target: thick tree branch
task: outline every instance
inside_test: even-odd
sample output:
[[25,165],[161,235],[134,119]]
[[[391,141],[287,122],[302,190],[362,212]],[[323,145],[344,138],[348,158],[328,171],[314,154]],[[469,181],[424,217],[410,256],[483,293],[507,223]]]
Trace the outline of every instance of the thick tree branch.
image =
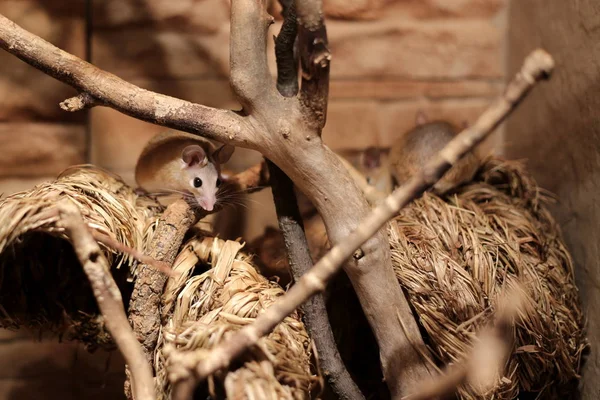
[[286,97],[292,97],[297,95],[298,91],[298,61],[295,46],[298,32],[297,25],[295,0],[281,0],[282,12],[284,19],[279,35],[275,39],[275,49],[277,68],[277,88],[280,94]]
[[[138,269],[128,311],[130,321],[134,331],[141,342],[147,358],[154,366],[153,357],[161,324],[161,312],[160,308],[163,289],[167,279],[166,275],[146,265],[141,265]],[[191,206],[183,198],[169,205],[159,220],[157,228],[150,245],[150,258],[165,263],[171,266],[180,248],[186,233],[198,220],[199,216],[195,214]]]
[[66,201],[59,204],[60,223],[65,229],[77,256],[89,280],[107,328],[122,353],[131,372],[134,393],[136,400],[150,400],[155,398],[152,370],[141,346],[129,325],[125,312],[120,291],[112,277],[108,263],[82,218],[78,208],[72,203]]
[[302,72],[302,81],[300,101],[306,114],[311,117],[314,128],[320,133],[326,122],[328,99],[330,66],[331,56],[328,46],[327,34],[322,12],[322,0],[299,1],[296,7],[299,30],[299,39],[298,39]]
[[[420,196],[463,156],[479,143],[501,123],[539,80],[548,76],[554,68],[554,62],[551,56],[542,50],[537,50],[528,56],[522,69],[508,86],[503,96],[486,110],[472,127],[468,128],[457,136],[428,163],[422,171],[387,197],[385,201],[370,213],[366,219],[342,242],[336,245],[278,301],[257,317],[253,323],[246,326],[217,345],[208,355],[199,360],[195,353],[188,354],[191,361],[185,365],[194,365],[192,372],[196,379],[202,380],[219,369],[227,367],[233,359],[258,342],[260,338],[273,330],[276,325],[312,296],[324,290],[327,283],[340,268],[344,261],[353,255],[356,250],[388,222],[401,209],[414,199]],[[182,378],[181,373],[170,374],[170,379],[175,383]]]
[[264,0],[231,0],[231,7],[230,65],[230,83],[235,94],[247,113],[251,113],[258,104],[264,104],[274,92],[274,87],[268,66],[267,51],[267,34],[268,28],[273,22],[273,17],[266,12],[263,4]]
[[77,110],[96,104],[102,104],[138,119],[171,128],[196,134],[225,143],[248,147],[251,139],[248,127],[242,117],[231,111],[215,109],[146,90],[131,84],[84,61],[75,56],[63,51],[37,36],[25,30],[0,14],[0,47],[47,74],[73,87],[83,94],[63,102],[63,108]]
[[[328,318],[324,297],[318,293],[304,304],[302,308],[304,321],[311,337],[314,341],[318,351],[319,360],[328,382],[338,398],[344,400],[365,398],[345,367],[338,351]],[[303,275],[309,271],[313,264],[297,202],[292,181],[275,165],[267,160],[271,178],[271,184],[279,225],[283,235],[288,254],[288,258],[294,281],[300,280]]]

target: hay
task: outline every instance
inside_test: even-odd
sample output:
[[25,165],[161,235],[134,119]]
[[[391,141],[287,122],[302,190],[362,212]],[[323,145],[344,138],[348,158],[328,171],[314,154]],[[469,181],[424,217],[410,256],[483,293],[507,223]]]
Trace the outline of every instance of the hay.
[[[87,280],[62,229],[57,226],[58,217],[55,205],[59,200],[70,199],[76,204],[90,227],[130,247],[144,251],[152,235],[157,217],[162,208],[150,198],[137,196],[120,178],[100,169],[89,166],[77,166],[67,169],[56,181],[43,183],[30,190],[14,194],[0,201],[0,303],[2,312],[0,324],[3,328],[18,328],[22,327],[52,331],[66,335],[67,339],[80,340],[92,347],[99,346],[112,347],[112,340],[105,330]],[[106,247],[102,247],[107,258],[114,268],[113,272],[126,299],[129,290],[127,280],[135,271],[136,263],[127,255],[121,255]]]
[[[90,350],[96,347],[113,348],[114,344],[104,325],[88,282],[65,234],[59,226],[55,204],[60,200],[68,198],[76,204],[90,227],[127,246],[147,253],[160,213],[165,210],[154,199],[138,195],[117,176],[93,166],[79,166],[68,169],[56,181],[41,184],[28,191],[12,195],[0,201],[0,323],[3,328],[31,328],[60,333],[65,339],[82,341]],[[249,256],[241,252],[242,245],[237,242],[223,241],[204,233],[194,237],[184,245],[175,263],[175,269],[184,273],[168,281],[165,292],[163,318],[166,324],[161,331],[156,361],[157,381],[160,396],[167,399],[170,388],[167,382],[161,350],[166,343],[182,349],[208,349],[230,332],[248,323],[284,293],[281,287],[258,274]],[[277,327],[244,361],[242,366],[233,366],[230,373],[211,378],[210,392],[217,397],[275,399],[303,399],[320,386],[311,372],[311,348],[307,333],[298,315],[294,314]],[[131,257],[102,246],[127,305],[137,264]]]
[[[180,277],[172,278],[168,281],[163,299],[163,317],[166,321],[160,336],[155,359],[159,392],[167,398],[170,391],[165,369],[165,360],[162,348],[171,345],[182,351],[208,351],[223,339],[225,335],[246,325],[284,293],[281,287],[259,275],[249,256],[241,252],[242,244],[234,241],[226,241],[203,234],[199,234],[186,243],[174,264],[174,270],[181,273]],[[311,373],[310,362],[311,349],[307,333],[296,312],[277,326],[271,334],[261,340],[259,345],[224,377],[220,375],[211,377],[209,390],[211,397],[271,399],[305,399],[315,387],[316,379]]]
[[420,322],[427,334],[429,344],[440,365],[462,360],[472,343],[474,333],[488,321],[499,296],[510,281],[520,279],[529,291],[532,311],[527,315],[521,315],[514,333],[515,343],[504,376],[491,392],[481,396],[471,387],[462,387],[459,394],[461,399],[513,399],[521,392],[539,392],[548,397],[553,396],[578,376],[581,353],[585,346],[582,314],[574,278],[572,261],[560,237],[558,228],[545,207],[550,198],[542,193],[520,163],[489,158],[482,166],[474,183],[464,186],[444,200],[429,194],[412,203],[390,225],[390,238],[394,268],[401,284],[406,290]]

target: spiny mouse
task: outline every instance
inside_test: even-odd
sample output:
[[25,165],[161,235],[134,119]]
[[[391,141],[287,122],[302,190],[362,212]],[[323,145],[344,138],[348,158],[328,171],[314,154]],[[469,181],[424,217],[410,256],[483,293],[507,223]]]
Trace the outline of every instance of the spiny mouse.
[[137,162],[135,170],[135,178],[138,185],[148,192],[173,192],[194,198],[200,207],[206,211],[212,212],[218,200],[219,188],[222,182],[220,166],[229,160],[235,149],[232,145],[224,145],[217,148],[209,141],[199,136],[179,131],[168,131],[159,134],[152,138],[143,150]]
[[[452,124],[444,121],[429,121],[427,117],[423,112],[418,112],[416,120],[416,127],[405,134],[395,141],[390,150],[389,159],[390,170],[395,183],[399,186],[407,182],[411,177],[420,172],[427,163],[457,135],[458,131]],[[472,180],[480,164],[478,157],[470,151],[449,170],[443,176],[431,189],[435,194],[442,195],[461,184]]]

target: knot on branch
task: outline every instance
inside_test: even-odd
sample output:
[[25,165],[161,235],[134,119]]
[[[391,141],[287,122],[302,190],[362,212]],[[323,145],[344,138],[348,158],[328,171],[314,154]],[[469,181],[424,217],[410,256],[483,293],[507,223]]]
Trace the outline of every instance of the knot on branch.
[[555,67],[555,62],[551,55],[542,49],[537,49],[528,56],[524,62],[522,70],[522,74],[529,77],[534,81],[549,78]]
[[74,112],[82,110],[93,107],[101,103],[96,99],[87,93],[83,92],[73,97],[67,99],[60,103],[60,108],[66,111],[70,112]]

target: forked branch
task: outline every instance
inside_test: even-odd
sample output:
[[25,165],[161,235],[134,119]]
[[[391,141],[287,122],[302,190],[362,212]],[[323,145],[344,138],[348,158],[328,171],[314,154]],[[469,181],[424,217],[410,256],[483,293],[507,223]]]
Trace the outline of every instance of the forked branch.
[[112,277],[108,263],[82,218],[78,208],[68,200],[58,205],[60,219],[60,223],[65,229],[77,256],[88,278],[107,328],[115,341],[131,371],[133,385],[133,390],[136,400],[151,400],[155,398],[152,370],[140,344],[137,340],[127,320],[120,292]]
[[[316,345],[320,363],[328,383],[335,394],[340,400],[365,399],[360,390],[351,377],[344,364],[338,351],[329,320],[324,297],[317,295],[303,305],[303,318],[310,336]],[[270,173],[273,194],[279,225],[283,235],[288,255],[289,264],[294,281],[298,281],[313,265],[292,180],[272,162],[267,161]],[[281,0],[282,12],[284,19],[281,30],[275,41],[275,47],[277,66],[277,88],[281,95],[288,97],[296,96],[298,89],[298,61],[296,57],[295,45],[297,37],[297,25],[295,5],[296,0]]]
[[242,117],[231,111],[215,109],[146,90],[129,83],[112,74],[101,70],[75,56],[63,51],[37,36],[25,30],[0,14],[0,47],[47,74],[77,89],[81,94],[64,102],[62,108],[73,111],[96,105],[104,105],[138,119],[171,128],[196,134],[225,143],[247,147],[250,140],[251,131]]
[[[472,127],[466,129],[457,136],[428,163],[422,171],[389,196],[361,222],[358,228],[348,235],[346,240],[336,245],[278,301],[257,317],[253,323],[246,326],[220,343],[205,357],[200,360],[194,353],[187,354],[192,361],[183,363],[187,366],[194,365],[191,374],[198,380],[204,380],[211,374],[227,366],[248,348],[256,344],[260,338],[273,330],[275,326],[313,295],[323,291],[329,281],[340,268],[343,262],[347,259],[364,243],[380,229],[401,209],[414,199],[420,196],[463,156],[488,135],[504,120],[538,81],[549,76],[554,67],[554,62],[551,56],[542,50],[536,50],[527,57],[521,70],[509,84],[503,96],[492,105],[483,113]],[[178,380],[190,378],[180,374],[181,368],[173,368],[179,372],[170,374],[170,379],[176,384]]]

